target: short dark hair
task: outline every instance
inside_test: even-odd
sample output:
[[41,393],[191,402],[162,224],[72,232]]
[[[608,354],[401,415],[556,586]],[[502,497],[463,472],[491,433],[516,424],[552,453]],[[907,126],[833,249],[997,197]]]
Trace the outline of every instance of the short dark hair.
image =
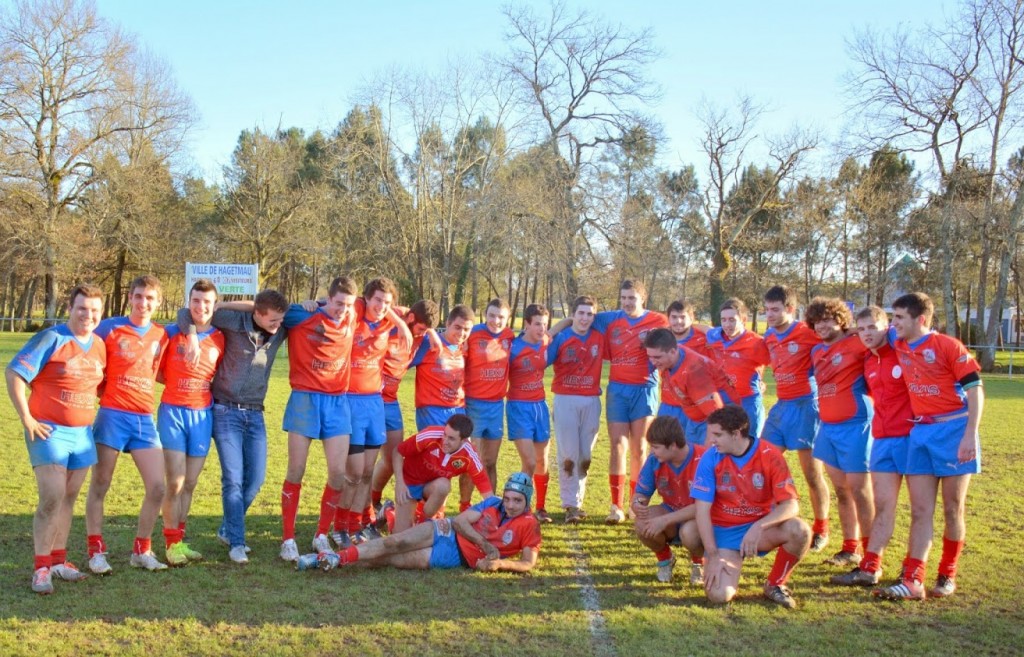
[[644,339],[643,343],[644,349],[658,349],[664,351],[671,351],[678,348],[678,343],[674,335],[669,329],[663,328],[657,328],[650,331]]
[[738,316],[749,317],[749,312],[747,306],[740,298],[732,297],[723,302],[719,308],[719,312],[727,310],[734,310]]
[[648,443],[669,446],[685,447],[687,443],[685,433],[682,426],[677,418],[673,416],[660,416],[655,418],[648,429],[646,436]]
[[197,291],[203,293],[212,292],[218,297],[218,291],[216,286],[212,280],[204,278],[201,278],[196,280],[190,290],[190,294]]
[[511,310],[510,306],[507,301],[499,297],[497,297],[490,300],[485,308],[485,314],[487,309],[491,307],[495,307],[501,310]]
[[267,289],[258,293],[254,300],[254,310],[262,314],[272,311],[284,313],[288,311],[288,303],[286,297],[276,290],[271,289]]
[[399,293],[395,284],[390,278],[384,277],[380,277],[371,280],[366,283],[363,290],[363,295],[364,299],[369,300],[378,290],[387,294],[392,294],[392,302],[397,302]]
[[81,296],[87,299],[92,298],[98,298],[102,300],[104,298],[104,294],[101,288],[93,284],[84,283],[75,286],[70,292],[68,306],[70,308],[74,306],[77,297]]
[[915,319],[923,315],[926,317],[926,323],[930,323],[934,313],[934,303],[927,294],[919,292],[913,292],[901,296],[892,303],[894,309],[898,308],[906,310],[909,315]]
[[572,304],[572,312],[575,313],[581,305],[588,305],[592,306],[597,307],[597,303],[593,297],[587,295],[583,295],[575,298]]
[[533,318],[540,316],[549,316],[550,314],[547,308],[541,304],[529,304],[525,310],[523,318],[524,326],[532,323]]
[[855,316],[855,320],[866,319],[870,319],[875,322],[883,322],[887,324],[889,320],[888,316],[885,311],[881,307],[874,305],[870,305],[859,310]]
[[640,280],[624,279],[620,285],[620,292],[623,290],[633,290],[640,296],[647,300],[647,293],[645,285]]
[[475,321],[475,313],[468,305],[460,304],[453,307],[450,311],[445,324],[450,323],[456,319],[463,319],[470,322]]
[[413,315],[415,322],[419,323],[432,328],[438,325],[440,318],[440,310],[436,302],[424,299],[416,302],[410,307],[409,312]]
[[133,294],[135,290],[139,288],[156,290],[162,298],[162,285],[160,281],[156,276],[150,275],[144,275],[133,279],[129,285],[129,294]]
[[749,417],[744,409],[740,406],[733,404],[729,404],[710,413],[706,420],[706,425],[717,424],[725,431],[730,432],[739,431],[743,436],[750,437],[750,422]]
[[695,307],[691,302],[685,299],[678,299],[671,302],[666,309],[666,316],[673,312],[689,314],[691,318],[694,318],[695,312]]
[[777,285],[770,288],[764,293],[763,300],[765,303],[772,302],[777,302],[782,303],[784,307],[791,308],[796,308],[798,301],[798,297],[795,291],[787,286],[783,285]]
[[332,281],[329,287],[328,294],[329,298],[341,293],[356,296],[358,292],[357,286],[355,280],[347,276],[339,276]]
[[469,416],[464,414],[459,413],[453,415],[447,420],[446,425],[456,430],[464,441],[472,435],[474,426],[473,422]]

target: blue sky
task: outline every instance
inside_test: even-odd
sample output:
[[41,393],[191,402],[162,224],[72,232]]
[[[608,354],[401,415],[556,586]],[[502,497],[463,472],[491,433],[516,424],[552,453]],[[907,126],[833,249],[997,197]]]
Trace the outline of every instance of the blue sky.
[[[360,87],[378,71],[397,65],[440,70],[449,59],[472,58],[485,51],[500,51],[505,27],[498,2],[454,0],[446,2],[279,2],[226,0],[147,2],[135,0],[96,0],[99,13],[136,35],[141,44],[169,63],[181,88],[192,97],[201,119],[190,137],[189,154],[194,172],[217,180],[242,130],[255,127],[333,128],[354,104]],[[820,128],[828,138],[838,134],[843,124],[842,75],[849,65],[844,41],[865,26],[888,29],[901,23],[914,25],[940,20],[944,4],[920,0],[839,2],[670,2],[637,0],[633,2],[589,2],[588,10],[629,28],[654,27],[655,43],[664,55],[649,71],[663,91],[660,102],[650,110],[663,123],[668,141],[661,153],[662,165],[700,164],[694,111],[703,96],[720,106],[730,104],[741,92],[773,108],[763,125],[764,132],[782,131],[795,123]],[[543,11],[548,3],[530,2]]]

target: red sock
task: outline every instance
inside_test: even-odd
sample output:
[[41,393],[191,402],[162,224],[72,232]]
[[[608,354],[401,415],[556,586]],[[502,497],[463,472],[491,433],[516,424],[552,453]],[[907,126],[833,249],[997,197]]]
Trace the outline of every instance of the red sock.
[[869,541],[869,536],[863,536],[860,540],[861,553],[863,554],[867,552]]
[[545,509],[547,490],[548,490],[549,476],[548,474],[535,474],[533,478],[536,494],[536,508],[539,510]]
[[691,562],[695,564],[703,565],[704,563],[704,557],[702,556],[695,556],[691,555]]
[[341,564],[348,564],[358,562],[359,555],[357,546],[352,545],[338,553]]
[[926,571],[926,562],[922,560],[916,559],[908,556],[904,559],[903,566],[903,579],[923,582]]
[[169,529],[165,528],[163,531],[163,535],[165,539],[165,547],[169,548],[170,546],[183,540],[183,531],[180,529]]
[[789,577],[793,569],[800,559],[799,557],[789,553],[781,546],[777,549],[775,561],[768,576],[768,584],[772,586],[780,586],[785,584]]
[[133,546],[133,554],[144,554],[151,551],[151,538],[136,537]]
[[395,510],[392,505],[384,510],[385,519],[387,524],[388,532],[393,534],[393,530],[395,521]]
[[336,513],[339,509],[341,491],[333,488],[325,484],[322,494],[320,505],[320,513],[316,531],[316,535],[325,534],[329,532],[331,527],[331,523],[335,520]]
[[612,503],[621,509],[623,505],[623,487],[626,478],[625,475],[618,474],[609,474],[609,481]]
[[820,518],[815,518],[813,522],[812,528],[812,532],[815,534],[827,535],[829,532],[829,518],[818,519]]
[[290,539],[294,539],[295,531],[295,525],[301,490],[301,483],[295,483],[285,480],[282,485],[281,500],[282,522],[282,538],[285,542]]
[[631,479],[629,483],[629,489],[630,493],[629,500],[631,501],[633,497],[635,494],[635,490],[637,483],[637,481]]
[[938,573],[952,578],[956,576],[957,571],[958,561],[965,543],[964,541],[954,541],[944,537],[943,544],[942,554],[938,568]]
[[881,568],[881,555],[875,552],[865,551],[864,555],[859,565],[860,570],[871,573],[877,573]]
[[87,554],[90,559],[97,554],[107,552],[106,547],[101,534],[95,535],[87,535]]
[[34,555],[34,569],[37,570],[40,568],[50,568],[53,564],[52,560],[51,555]]
[[382,491],[372,490],[371,493],[371,504],[374,506],[380,506],[382,503]]
[[345,531],[348,520],[348,510],[344,509],[339,506],[336,510],[335,513],[333,526],[335,531],[339,533]]
[[66,549],[61,549],[57,550],[52,550],[50,556],[52,565],[60,565],[66,563],[67,551]]
[[178,523],[178,528],[182,533],[184,535],[186,528],[186,522],[187,521],[183,520]]
[[354,534],[359,532],[361,528],[362,512],[350,509],[348,511],[348,519],[346,529],[349,534]]
[[374,524],[376,520],[376,514],[371,504],[364,508],[362,516],[362,525],[367,526]]
[[845,552],[856,554],[858,550],[860,543],[859,539],[850,539],[844,538],[841,549],[844,553]]
[[659,551],[655,551],[655,555],[656,559],[660,562],[671,560],[673,554],[670,546],[666,546]]

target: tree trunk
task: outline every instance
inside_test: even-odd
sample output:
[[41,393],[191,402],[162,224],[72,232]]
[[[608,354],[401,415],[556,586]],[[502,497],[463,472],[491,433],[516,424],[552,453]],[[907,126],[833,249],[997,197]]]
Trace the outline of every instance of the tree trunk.
[[[1009,281],[1011,258],[1016,251],[1016,246],[1019,232],[1024,221],[1024,181],[1018,189],[1016,198],[1007,218],[1004,239],[1000,242],[999,263],[999,271],[984,340],[986,347],[979,355],[980,364],[984,372],[990,372],[994,368],[996,339],[1000,328],[999,324],[1002,313]],[[1020,309],[1018,304],[1018,314]]]
[[709,276],[709,296],[711,319],[714,326],[720,326],[719,309],[726,299],[725,286],[726,279],[732,269],[733,259],[727,247],[721,245],[713,256],[712,267]]

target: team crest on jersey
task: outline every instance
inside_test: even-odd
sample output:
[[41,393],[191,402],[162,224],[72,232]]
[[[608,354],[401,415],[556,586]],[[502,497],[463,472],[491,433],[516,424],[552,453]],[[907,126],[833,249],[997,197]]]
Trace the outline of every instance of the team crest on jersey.
[[649,332],[648,330],[644,330],[639,333],[638,337],[641,342],[643,342],[646,338]]
[[764,486],[764,479],[763,474],[758,472],[753,474],[752,479],[752,483],[755,489],[761,490]]
[[321,336],[325,335],[326,331],[326,327],[325,325],[321,323],[322,324],[317,324],[314,329],[315,333]]
[[565,360],[569,361],[573,361],[577,359],[576,351],[576,347],[568,347],[565,352]]
[[834,366],[838,366],[842,362],[843,358],[842,353],[836,353],[831,357],[831,362]]
[[923,358],[926,363],[931,364],[935,362],[936,358],[934,350],[928,348],[923,350],[922,354]]
[[509,350],[511,341],[510,340],[506,338],[501,340],[501,344],[502,348],[505,352]]
[[622,330],[617,327],[612,329],[610,337],[612,342],[617,345],[623,342],[622,334]]
[[590,350],[590,354],[592,358],[596,358],[598,355],[599,349],[598,345],[592,345]]
[[657,486],[658,490],[667,488],[669,482],[668,478],[663,476],[657,479]]
[[513,533],[511,529],[504,531],[501,538],[503,545],[508,545],[512,542],[513,538]]
[[892,369],[891,374],[893,379],[897,379],[901,377],[902,373],[902,369],[900,365],[895,365]]
[[788,344],[787,349],[790,354],[796,354],[799,350],[799,346],[796,342],[792,342]]
[[466,466],[466,461],[461,458],[456,458],[451,461],[452,468],[458,469],[462,468]]
[[126,338],[123,337],[118,339],[117,345],[119,350],[123,352],[129,351],[131,345],[130,341]]
[[731,478],[730,473],[728,472],[723,472],[721,476],[721,480],[722,484],[726,485],[730,484]]

